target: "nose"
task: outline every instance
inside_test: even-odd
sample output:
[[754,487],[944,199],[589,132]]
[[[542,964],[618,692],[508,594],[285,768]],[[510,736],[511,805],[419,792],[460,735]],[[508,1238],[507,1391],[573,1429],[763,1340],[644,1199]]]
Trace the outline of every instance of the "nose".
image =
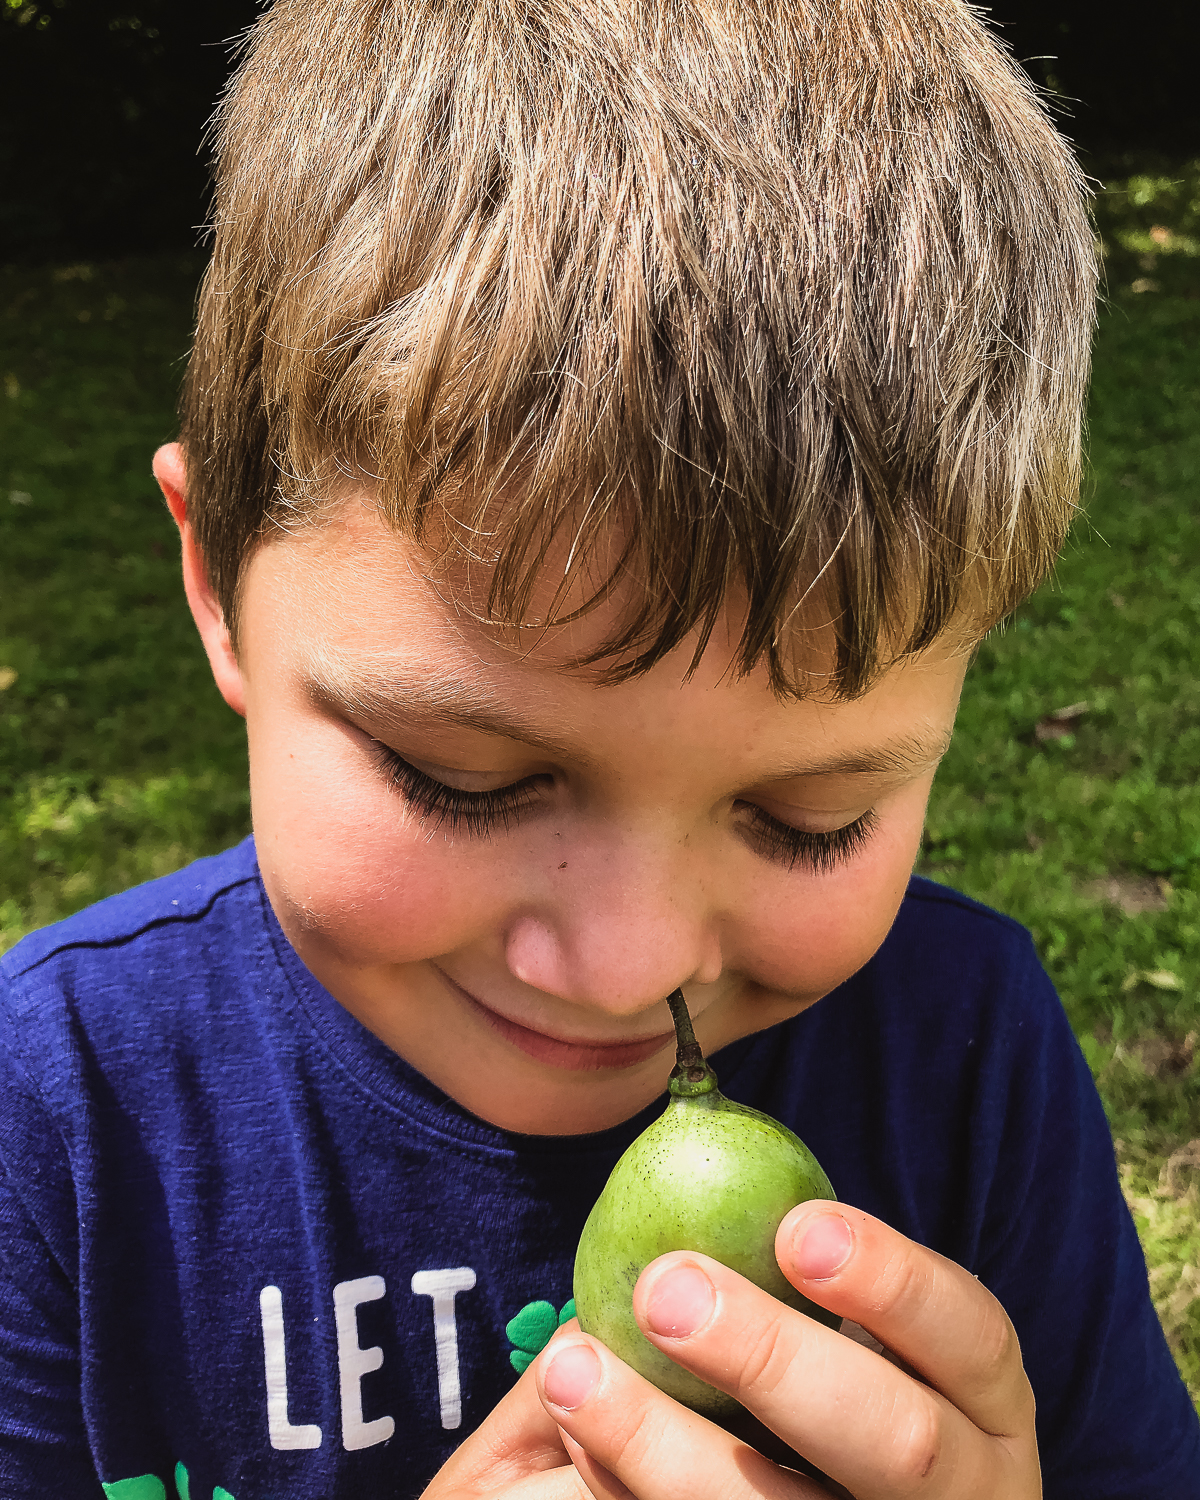
[[604,861],[602,869],[581,870],[564,896],[514,917],[505,934],[507,966],[517,979],[555,997],[617,1015],[635,1013],[658,1001],[684,983],[715,983],[723,969],[718,913],[713,908],[694,860],[655,858],[651,852],[626,849]]

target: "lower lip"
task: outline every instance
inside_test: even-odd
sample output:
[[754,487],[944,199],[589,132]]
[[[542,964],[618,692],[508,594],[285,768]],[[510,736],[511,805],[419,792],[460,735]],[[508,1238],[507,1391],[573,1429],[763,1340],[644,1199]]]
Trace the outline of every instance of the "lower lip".
[[497,1033],[524,1054],[543,1064],[572,1071],[592,1071],[629,1068],[660,1053],[675,1040],[673,1031],[636,1042],[601,1045],[569,1042],[550,1037],[501,1017],[443,974],[450,988]]

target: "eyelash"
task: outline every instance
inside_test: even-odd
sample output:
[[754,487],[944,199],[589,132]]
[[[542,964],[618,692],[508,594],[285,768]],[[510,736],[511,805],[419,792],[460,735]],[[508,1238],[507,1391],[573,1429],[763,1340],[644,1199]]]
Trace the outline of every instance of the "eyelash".
[[521,811],[531,805],[531,794],[540,778],[532,777],[494,790],[470,792],[444,784],[425,774],[385,745],[378,745],[378,757],[389,788],[398,794],[419,814],[423,825],[428,819],[435,829],[447,825],[454,831],[461,829],[475,837],[488,837],[498,825],[506,833]]
[[[435,829],[447,824],[454,831],[463,830],[472,836],[487,838],[498,826],[507,832],[522,811],[531,805],[531,794],[541,778],[533,777],[494,790],[471,792],[449,786],[425,774],[387,746],[378,745],[378,758],[388,786],[419,814],[422,822],[430,821]],[[762,854],[790,871],[801,865],[814,873],[827,874],[859,853],[875,831],[876,815],[870,810],[848,825],[825,833],[798,829],[779,821],[754,804],[745,804],[754,840]]]
[[873,810],[869,810],[853,822],[831,831],[817,832],[795,828],[780,821],[753,804],[744,804],[749,812],[752,837],[765,856],[781,864],[789,871],[801,866],[816,874],[829,874],[841,864],[854,858],[868,843],[876,828],[877,818]]

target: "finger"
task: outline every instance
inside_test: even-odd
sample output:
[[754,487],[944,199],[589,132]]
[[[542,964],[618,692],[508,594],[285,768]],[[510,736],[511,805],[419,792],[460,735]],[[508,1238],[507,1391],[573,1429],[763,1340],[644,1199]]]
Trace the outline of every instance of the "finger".
[[546,1350],[534,1367],[547,1410],[562,1430],[565,1440],[579,1446],[586,1458],[580,1469],[595,1500],[625,1500],[626,1491],[641,1500],[818,1500],[827,1494],[811,1481],[777,1466],[745,1443],[666,1396],[595,1340],[580,1332]]
[[962,1267],[860,1211],[809,1204],[792,1211],[781,1223],[776,1239],[776,1255],[785,1276],[812,1301],[862,1325],[885,1347],[985,1432],[1010,1438],[1024,1432],[1033,1418],[1033,1401],[1014,1328],[997,1299]]
[[674,1361],[737,1400],[796,1451],[861,1500],[918,1490],[924,1496],[973,1496],[1028,1492],[1016,1486],[1037,1470],[1032,1427],[1013,1445],[980,1431],[944,1397],[864,1347],[788,1307],[716,1261],[697,1254],[678,1252],[660,1258],[642,1273],[634,1293],[634,1310],[647,1337]]
[[607,1469],[594,1460],[570,1435],[563,1432],[564,1445],[571,1458],[578,1475],[593,1500],[636,1500],[631,1491]]
[[[484,1500],[548,1500],[595,1500],[583,1478],[573,1465],[569,1465],[529,1476],[499,1490],[494,1487],[494,1483],[485,1483],[463,1495],[463,1500]],[[447,1500],[459,1500],[457,1493]]]
[[[464,1441],[443,1467],[426,1493],[427,1500],[448,1500],[478,1496],[494,1497],[512,1485],[524,1497],[520,1485],[533,1476],[560,1471],[546,1490],[546,1500],[557,1500],[560,1495],[574,1500],[587,1494],[564,1447],[558,1426],[544,1408],[531,1368],[496,1406],[480,1428]],[[541,1500],[542,1490],[530,1490],[530,1497],[537,1494]]]

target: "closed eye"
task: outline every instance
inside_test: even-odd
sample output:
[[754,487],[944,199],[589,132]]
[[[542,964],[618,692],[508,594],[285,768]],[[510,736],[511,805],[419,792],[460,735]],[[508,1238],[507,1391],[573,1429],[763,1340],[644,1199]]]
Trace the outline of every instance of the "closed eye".
[[[544,774],[532,775],[501,787],[471,792],[440,781],[408,762],[391,747],[375,741],[375,756],[386,783],[419,817],[422,824],[486,838],[498,828],[507,832],[524,812],[540,804],[540,792],[552,778]],[[878,820],[872,809],[842,828],[828,831],[805,830],[786,824],[755,804],[739,802],[735,806],[746,815],[744,833],[758,853],[790,870],[802,867],[819,874],[829,873],[858,854],[873,835]]]
[[420,818],[422,825],[429,824],[436,829],[447,825],[453,832],[461,830],[473,836],[488,837],[498,826],[506,832],[522,813],[538,803],[538,790],[551,778],[544,775],[533,775],[501,787],[480,791],[467,791],[439,781],[413,765],[388,746],[375,741],[376,758],[387,784]]
[[827,874],[857,856],[867,844],[876,829],[878,820],[874,810],[869,810],[852,822],[836,830],[818,831],[799,829],[781,821],[754,804],[739,802],[738,807],[748,815],[744,828],[747,838],[761,855],[792,870],[799,866],[818,874]]

